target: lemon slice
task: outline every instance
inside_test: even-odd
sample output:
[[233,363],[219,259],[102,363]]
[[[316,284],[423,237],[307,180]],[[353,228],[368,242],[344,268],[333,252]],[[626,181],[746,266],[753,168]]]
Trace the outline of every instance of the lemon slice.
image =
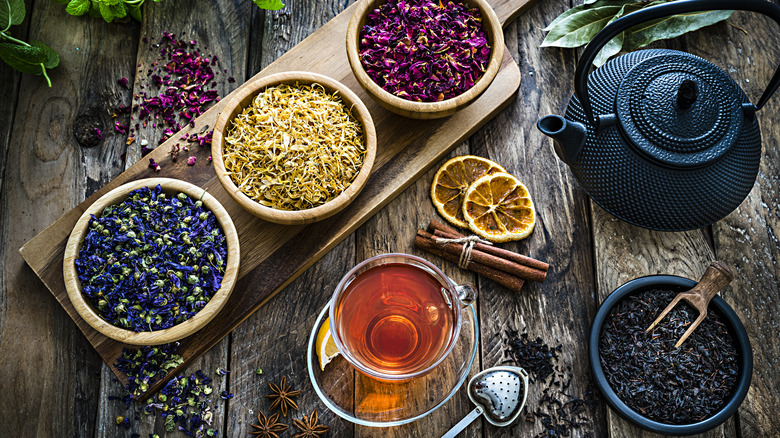
[[512,240],[519,240],[529,236],[534,229],[536,216],[534,206],[527,188],[511,174],[505,173],[495,173],[482,176],[470,185],[464,194],[463,215],[471,230],[477,235],[493,242],[506,242]]
[[321,370],[324,371],[325,366],[332,361],[332,359],[340,354],[331,335],[329,320],[329,317],[323,323],[318,332],[316,342],[316,349]]

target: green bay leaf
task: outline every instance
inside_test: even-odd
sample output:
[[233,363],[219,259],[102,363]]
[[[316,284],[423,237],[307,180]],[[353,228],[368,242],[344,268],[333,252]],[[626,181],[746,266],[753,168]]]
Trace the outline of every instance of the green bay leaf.
[[729,19],[734,12],[730,10],[720,11],[700,12],[678,15],[644,23],[629,30],[624,42],[624,48],[627,50],[634,50],[645,46],[655,41],[665,39],[673,38],[688,32],[696,30]]
[[634,0],[594,0],[593,2],[587,3],[570,8],[555,18],[548,26],[543,29],[543,31],[548,32],[554,28],[559,23],[569,16],[590,8],[589,4],[598,3],[593,7],[606,6],[622,6],[633,1]]
[[594,7],[577,12],[563,19],[552,28],[543,41],[540,47],[566,47],[570,48],[577,47],[586,44],[621,10],[621,6],[611,6],[606,6]]
[[[622,49],[626,33],[622,31],[620,34],[607,43],[597,55],[593,62],[594,66],[598,67],[602,65],[611,57],[619,53]],[[624,5],[621,9],[607,24],[608,25],[620,18],[626,15],[637,11],[646,6],[644,4],[632,2]]]

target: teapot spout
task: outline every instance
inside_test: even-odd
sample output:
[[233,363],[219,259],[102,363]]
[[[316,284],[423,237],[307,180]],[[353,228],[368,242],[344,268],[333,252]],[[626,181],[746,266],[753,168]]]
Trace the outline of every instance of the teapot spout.
[[587,131],[586,127],[581,123],[569,120],[557,115],[548,115],[538,121],[537,126],[540,131],[554,140],[554,149],[559,158],[568,165],[575,162],[585,143]]

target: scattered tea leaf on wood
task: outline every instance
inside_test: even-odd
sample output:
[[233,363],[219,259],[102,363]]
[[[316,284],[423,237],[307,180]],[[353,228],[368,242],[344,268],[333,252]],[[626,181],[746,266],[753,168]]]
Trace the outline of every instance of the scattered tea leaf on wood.
[[504,355],[509,358],[508,362],[522,367],[529,372],[530,382],[538,395],[537,399],[529,395],[526,411],[530,414],[526,416],[527,421],[534,422],[539,421],[544,429],[534,438],[552,438],[572,436],[573,431],[579,431],[578,436],[593,437],[591,415],[587,410],[594,404],[594,392],[589,384],[581,396],[573,396],[571,385],[574,378],[571,366],[562,367],[558,363],[563,347],[562,343],[552,348],[540,337],[533,339],[526,333],[521,333],[511,329],[506,331]]
[[710,309],[706,318],[680,348],[674,348],[675,343],[698,316],[698,312],[686,303],[681,302],[650,332],[645,331],[677,293],[669,290],[651,290],[627,297],[616,305],[604,322],[599,342],[599,355],[606,379],[619,398],[633,410],[652,420],[668,424],[692,424],[706,419],[723,407],[733,393],[739,371],[735,341],[718,313]]
[[366,152],[362,127],[338,93],[329,93],[320,84],[304,85],[291,85],[283,84],[260,91],[249,106],[230,123],[225,141],[224,160],[227,173],[239,189],[250,198],[263,205],[282,210],[302,210],[322,205],[339,195],[354,181],[361,169]]

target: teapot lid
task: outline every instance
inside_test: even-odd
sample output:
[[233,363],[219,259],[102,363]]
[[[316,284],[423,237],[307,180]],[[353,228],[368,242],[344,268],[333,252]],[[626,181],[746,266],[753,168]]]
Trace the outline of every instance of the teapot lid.
[[637,64],[623,77],[615,97],[615,108],[618,121],[629,143],[646,157],[663,165],[680,168],[694,168],[709,165],[723,157],[739,137],[744,117],[742,107],[744,93],[727,74],[706,60],[685,52],[667,52],[659,56],[648,57]]

